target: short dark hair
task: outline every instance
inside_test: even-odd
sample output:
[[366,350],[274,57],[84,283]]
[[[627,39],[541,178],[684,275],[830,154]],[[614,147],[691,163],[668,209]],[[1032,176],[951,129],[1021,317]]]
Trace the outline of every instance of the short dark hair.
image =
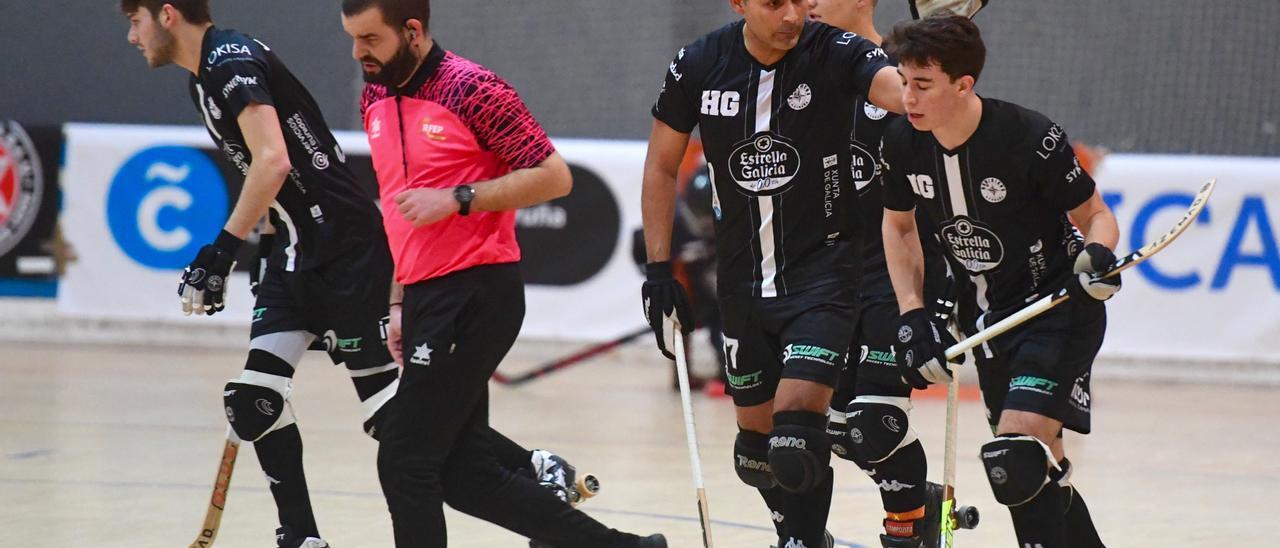
[[430,0],[342,0],[342,13],[346,16],[353,16],[374,7],[381,9],[385,23],[394,28],[399,28],[403,26],[412,18],[421,21],[424,31],[429,29],[430,9]]
[[985,65],[986,49],[979,28],[965,16],[936,16],[922,19],[902,22],[895,26],[886,40],[886,51],[901,63],[923,66],[935,64],[953,80],[969,74],[977,81]]
[[123,13],[130,14],[137,12],[141,8],[146,8],[155,18],[166,3],[172,5],[189,23],[196,24],[212,23],[208,0],[121,0],[120,6]]

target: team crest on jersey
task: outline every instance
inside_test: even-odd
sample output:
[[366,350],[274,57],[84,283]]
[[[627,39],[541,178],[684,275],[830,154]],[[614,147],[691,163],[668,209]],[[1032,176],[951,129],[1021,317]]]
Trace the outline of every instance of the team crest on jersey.
[[784,137],[765,132],[761,132],[737,144],[730,155],[729,164],[732,178],[744,192],[750,195],[771,195],[783,192],[799,172],[801,164],[799,151]]
[[810,88],[806,83],[801,83],[787,99],[788,104],[792,109],[797,111],[802,110],[811,104],[812,97],[812,92]]
[[878,163],[874,155],[855,141],[851,146],[850,168],[852,177],[856,190],[861,191],[871,183],[875,178],[878,172]]
[[18,123],[10,121],[0,121],[0,256],[4,255],[20,243],[30,230],[39,212],[42,198],[44,181],[40,162],[35,147],[27,134]]
[[874,121],[883,119],[888,115],[888,111],[877,106],[869,102],[864,102],[864,113],[867,118]]
[[999,266],[1003,258],[1003,245],[994,232],[977,221],[965,216],[958,216],[953,218],[942,227],[940,234],[951,253],[970,273],[976,274],[992,270]]
[[980,185],[980,193],[985,200],[993,204],[1001,202],[1007,197],[1007,188],[1003,182],[997,178],[990,177],[983,180]]

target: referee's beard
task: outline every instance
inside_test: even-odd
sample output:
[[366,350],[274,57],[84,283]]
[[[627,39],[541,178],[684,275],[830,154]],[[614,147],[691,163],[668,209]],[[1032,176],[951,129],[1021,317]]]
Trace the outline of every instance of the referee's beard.
[[409,79],[418,65],[419,60],[410,46],[410,42],[401,38],[400,44],[394,56],[389,60],[384,62],[370,55],[363,56],[360,60],[378,66],[378,72],[363,71],[362,75],[365,82],[390,87],[398,87]]

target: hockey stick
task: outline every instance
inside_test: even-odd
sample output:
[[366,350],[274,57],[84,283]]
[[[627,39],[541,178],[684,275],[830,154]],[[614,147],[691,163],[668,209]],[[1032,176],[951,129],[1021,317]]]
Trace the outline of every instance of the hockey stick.
[[940,522],[939,548],[950,548],[954,547],[954,532],[957,528],[972,529],[978,525],[979,513],[975,507],[969,506],[956,507],[955,488],[956,453],[958,422],[958,404],[959,380],[958,375],[953,377],[948,387],[944,449],[943,489]]
[[691,403],[688,369],[684,346],[683,336],[678,323],[672,327],[675,334],[673,352],[676,357],[676,365],[681,397],[685,427],[694,483],[696,491],[699,516],[703,535],[703,548],[712,548],[713,544],[712,540],[709,509],[704,486],[696,433],[695,424]]
[[[1169,231],[1140,249],[1120,258],[1105,272],[1093,275],[1095,280],[1107,278],[1118,274],[1141,263],[1168,246],[1191,225],[1203,209],[1212,193],[1217,181],[1212,179],[1201,187],[1196,194],[1188,210]],[[947,360],[951,360],[976,347],[1067,300],[1067,289],[1064,287],[1009,316],[950,347],[946,351]]]
[[491,378],[500,384],[512,386],[518,386],[552,372],[577,364],[614,349],[651,332],[649,327],[643,328],[614,339],[588,347],[575,353],[544,364],[530,371],[509,377],[496,371]]
[[231,479],[240,445],[240,440],[229,427],[211,497],[202,529],[195,541],[188,548],[208,548],[212,546],[218,534]]

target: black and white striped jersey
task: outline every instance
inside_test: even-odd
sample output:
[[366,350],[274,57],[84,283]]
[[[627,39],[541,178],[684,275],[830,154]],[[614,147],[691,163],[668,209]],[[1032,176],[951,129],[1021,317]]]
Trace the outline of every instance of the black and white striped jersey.
[[890,125],[881,143],[884,207],[901,212],[921,207],[930,225],[920,228],[936,233],[954,268],[969,275],[980,313],[1019,307],[1059,288],[1071,271],[1073,258],[1083,241],[1066,213],[1087,201],[1095,192],[1095,183],[1081,167],[1063,129],[1038,112],[995,99],[983,98],[981,120],[974,134],[954,151],[943,148],[930,132],[916,131],[904,117]]
[[775,64],[763,67],[745,49],[742,20],[712,32],[680,50],[668,70],[662,91],[652,111],[654,117],[677,131],[688,133],[700,127],[703,149],[712,176],[720,295],[745,294],[761,297],[775,297],[832,282],[855,283],[858,272],[857,237],[851,231],[854,200],[850,178],[849,134],[855,97],[866,95],[874,76],[888,62],[882,50],[861,37],[821,23],[806,22],[797,45]]
[[270,218],[276,232],[276,248],[270,259],[271,265],[290,271],[311,269],[347,251],[353,246],[377,240],[376,231],[381,231],[381,216],[375,205],[375,197],[358,183],[312,96],[266,45],[242,33],[210,27],[203,38],[199,74],[191,77],[189,84],[191,96],[210,135],[231,163],[246,174],[252,159],[237,118],[249,104],[273,105],[276,110],[293,169],[271,205]]

